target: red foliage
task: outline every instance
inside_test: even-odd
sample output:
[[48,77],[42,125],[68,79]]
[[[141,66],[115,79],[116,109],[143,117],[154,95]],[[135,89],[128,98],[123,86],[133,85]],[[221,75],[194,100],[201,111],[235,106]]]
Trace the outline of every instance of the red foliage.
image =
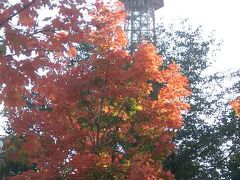
[[[164,172],[161,165],[162,160],[174,149],[171,139],[182,124],[181,111],[187,110],[188,105],[181,100],[189,94],[187,78],[180,74],[178,65],[174,64],[163,68],[162,59],[157,54],[154,46],[147,43],[140,45],[137,52],[132,55],[122,49],[126,44],[126,38],[121,26],[124,16],[124,12],[118,10],[118,4],[110,7],[100,2],[88,6],[84,6],[84,1],[75,0],[67,1],[63,0],[56,4],[52,1],[24,1],[11,7],[7,6],[7,0],[0,4],[0,26],[4,31],[5,37],[4,46],[8,48],[7,52],[1,54],[0,65],[0,83],[4,84],[0,95],[0,99],[4,102],[6,115],[13,129],[23,140],[19,151],[26,155],[29,163],[36,163],[38,170],[26,172],[12,179],[55,179],[59,177],[70,179],[82,178],[89,179],[96,177],[106,179],[117,177],[121,179],[174,179],[170,172]],[[67,66],[70,58],[78,54],[74,43],[84,42],[93,46],[88,60],[82,60],[71,67]],[[50,20],[51,24],[42,27],[36,19],[37,11],[44,5],[51,9],[58,8],[60,15]],[[155,100],[151,98],[149,94],[153,91],[151,82],[157,82],[163,84]],[[19,12],[18,27],[13,26],[10,17],[15,11]],[[83,17],[83,10],[87,11],[91,17],[91,22],[86,22]],[[25,55],[25,60],[19,60],[18,55]],[[32,104],[27,106],[26,102]]]

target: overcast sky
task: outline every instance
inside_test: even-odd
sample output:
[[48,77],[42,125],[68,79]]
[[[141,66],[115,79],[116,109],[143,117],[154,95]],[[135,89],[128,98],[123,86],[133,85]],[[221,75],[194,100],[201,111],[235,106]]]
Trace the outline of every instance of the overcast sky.
[[157,11],[157,17],[164,17],[165,21],[169,19],[170,22],[173,19],[185,18],[189,18],[193,23],[201,25],[210,30],[216,30],[216,34],[218,38],[223,40],[223,44],[221,50],[216,59],[215,68],[219,70],[224,70],[232,67],[236,69],[240,69],[240,45],[239,47],[240,39],[240,0],[164,0],[164,7]]

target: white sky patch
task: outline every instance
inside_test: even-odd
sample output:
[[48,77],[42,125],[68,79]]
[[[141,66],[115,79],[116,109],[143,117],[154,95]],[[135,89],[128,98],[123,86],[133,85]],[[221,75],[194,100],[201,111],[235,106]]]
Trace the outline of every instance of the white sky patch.
[[215,70],[225,70],[229,68],[240,69],[240,57],[238,53],[239,49],[240,35],[240,20],[239,22],[240,13],[239,9],[240,5],[240,1],[238,0],[182,0],[164,0],[164,7],[160,9],[156,12],[156,16],[158,20],[162,17],[166,20],[172,22],[173,19],[177,20],[180,18],[189,18],[191,22],[197,25],[202,25],[210,31],[215,30],[217,38],[222,39],[223,43],[221,47],[221,51],[216,58],[216,62],[214,63],[212,68]]
[[[6,127],[6,120],[7,120],[4,116],[3,118],[0,114],[0,135],[5,135],[4,127]],[[0,104],[0,112],[2,112],[3,108],[3,104]]]

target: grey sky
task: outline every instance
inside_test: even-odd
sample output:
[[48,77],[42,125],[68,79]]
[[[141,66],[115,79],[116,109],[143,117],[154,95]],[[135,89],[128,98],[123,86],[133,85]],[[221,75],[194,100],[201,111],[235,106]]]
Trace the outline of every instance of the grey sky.
[[240,1],[238,0],[183,0],[165,0],[165,6],[161,9],[157,11],[157,17],[163,17],[168,20],[183,18],[188,18],[197,25],[202,25],[210,31],[212,30],[216,30],[217,39],[218,38],[223,40],[223,44],[221,50],[216,59],[216,62],[213,67],[219,70],[224,70],[227,68],[231,68],[240,69],[240,57],[239,53],[240,31],[240,19],[239,21],[240,13],[239,9],[240,5]]

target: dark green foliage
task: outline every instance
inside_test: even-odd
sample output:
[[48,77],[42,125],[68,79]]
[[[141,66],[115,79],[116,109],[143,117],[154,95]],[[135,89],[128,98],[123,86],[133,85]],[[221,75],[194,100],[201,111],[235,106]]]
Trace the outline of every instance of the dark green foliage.
[[69,65],[70,67],[74,65],[78,62],[82,60],[89,60],[89,59],[91,55],[91,51],[92,51],[94,47],[90,44],[85,43],[81,43],[77,46],[76,50],[77,48],[77,56],[73,58],[72,57],[69,61]]
[[23,156],[21,160],[16,160],[12,157],[6,154],[10,154],[13,152],[18,151],[18,146],[20,142],[16,136],[13,135],[13,131],[8,128],[7,131],[9,134],[5,139],[7,138],[12,141],[13,141],[14,147],[13,146],[9,148],[5,148],[5,143],[4,145],[0,151],[0,179],[1,179],[23,173],[23,172],[28,170],[32,170],[36,169],[36,166],[34,165],[28,165],[24,159],[26,158],[24,157]]
[[213,32],[208,33],[208,35],[204,35],[204,31],[203,27],[199,26],[193,27],[195,26],[191,25],[187,19],[183,19],[179,24],[175,23],[170,25],[160,24],[157,30],[157,47],[160,54],[168,61],[163,62],[167,64],[175,62],[181,66],[182,71],[189,79],[190,85],[199,84],[202,78],[202,74],[213,61],[211,59],[219,49],[221,43],[216,41],[215,37]]
[[229,169],[231,173],[230,174],[230,178],[233,180],[239,180],[240,176],[240,154],[239,152],[231,156],[228,166]]
[[[240,95],[240,71],[236,71],[232,73],[217,73],[209,76],[203,75],[204,71],[208,70],[208,66],[212,63],[211,59],[215,54],[219,48],[220,44],[215,39],[211,32],[209,36],[205,36],[201,26],[195,27],[189,24],[187,20],[183,20],[180,26],[176,26],[172,25],[168,26],[161,24],[158,31],[158,47],[159,51],[166,59],[166,65],[174,61],[180,65],[183,73],[188,77],[192,94],[187,100],[191,105],[189,112],[183,115],[184,123],[182,128],[177,134],[174,141],[177,145],[176,151],[169,156],[165,161],[165,169],[170,170],[174,173],[177,180],[200,179],[208,180],[231,179],[236,180],[240,179],[240,118],[236,117],[234,112],[229,108],[229,99],[233,99]],[[222,82],[229,81],[234,83],[228,87]]]
[[184,20],[177,26],[172,24],[168,26],[162,24],[158,27],[157,36],[157,47],[160,53],[166,59],[165,63],[168,64],[174,62],[181,66],[182,73],[188,77],[192,95],[187,100],[191,106],[189,112],[183,115],[184,122],[183,127],[178,133],[174,141],[177,145],[176,151],[169,156],[165,162],[165,168],[172,171],[174,173],[177,180],[198,179],[219,179],[220,177],[219,169],[221,169],[223,159],[221,158],[222,152],[220,148],[222,141],[220,141],[218,131],[214,125],[210,125],[205,121],[208,119],[212,119],[219,107],[223,105],[221,98],[223,95],[223,91],[212,93],[205,93],[206,89],[211,88],[212,84],[219,84],[220,80],[223,76],[214,75],[205,77],[203,74],[212,62],[211,58],[215,56],[215,54],[219,49],[221,43],[216,41],[213,33],[209,33],[209,36],[204,35],[204,31],[201,26],[195,27],[189,24],[188,20]]
[[173,153],[169,156],[168,157],[165,161],[165,167],[166,169],[170,169],[178,179],[182,179],[186,180],[190,179],[196,175],[194,174],[197,174],[199,167],[199,165],[198,164],[193,162],[191,157],[187,156],[192,154],[191,153],[189,149],[188,152],[184,152],[183,155],[177,155],[176,157],[175,153]]
[[157,100],[158,98],[158,94],[162,87],[166,86],[165,85],[164,83],[154,82],[150,82],[152,85],[153,90],[151,91],[150,96],[153,100]]
[[0,157],[0,179],[4,179],[2,178],[5,177],[14,176],[30,169],[34,169],[33,167],[29,167],[29,166],[22,162],[18,161],[9,160],[4,157],[4,153],[1,152]]
[[240,118],[236,116],[234,112],[231,111],[233,110],[229,110],[227,115],[226,116],[222,118],[221,122],[219,125],[219,134],[220,134],[223,141],[226,142],[224,152],[224,162],[222,163],[224,166],[222,173],[222,175],[223,179],[227,179],[236,180],[240,179]]

